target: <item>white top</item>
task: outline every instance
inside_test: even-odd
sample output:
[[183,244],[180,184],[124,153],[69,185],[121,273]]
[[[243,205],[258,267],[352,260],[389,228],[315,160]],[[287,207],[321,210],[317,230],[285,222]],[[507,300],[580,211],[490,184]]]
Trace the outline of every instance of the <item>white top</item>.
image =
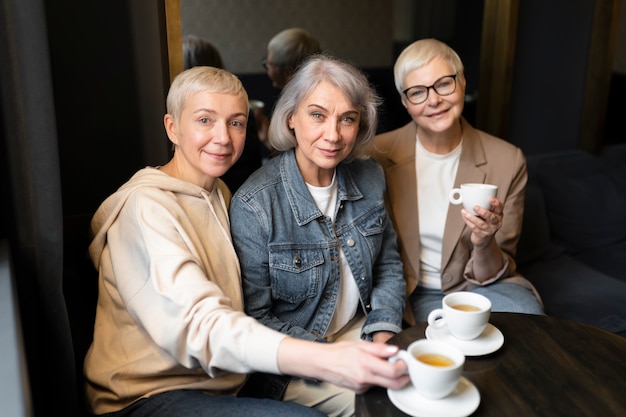
[[443,236],[449,202],[448,195],[453,186],[462,149],[462,140],[454,150],[444,155],[431,153],[422,146],[420,140],[416,137],[416,168],[420,239],[421,247],[420,262],[421,276],[420,285],[427,288],[441,289],[441,260]]
[[[358,307],[359,299],[359,291],[350,268],[346,260],[343,252],[340,247],[339,255],[341,264],[340,277],[340,285],[336,307],[327,332],[325,336],[330,336],[340,331],[353,318]],[[330,218],[334,224],[336,214],[337,192],[338,185],[334,174],[331,184],[325,187],[318,187],[306,184],[317,206],[324,215]]]

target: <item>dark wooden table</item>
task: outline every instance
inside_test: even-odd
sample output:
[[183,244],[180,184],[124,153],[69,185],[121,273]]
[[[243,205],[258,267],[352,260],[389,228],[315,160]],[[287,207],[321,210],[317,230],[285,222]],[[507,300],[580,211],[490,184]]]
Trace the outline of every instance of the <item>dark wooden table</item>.
[[[490,322],[504,334],[504,345],[497,351],[485,356],[467,357],[463,375],[477,387],[481,397],[479,407],[471,416],[516,417],[541,416],[573,417],[577,416],[608,417],[626,416],[626,338],[600,329],[575,322],[551,317],[509,313],[492,313]],[[386,389],[375,387],[364,394],[356,396],[356,417],[401,417],[407,415],[395,407],[388,397]],[[411,342],[425,337],[426,322],[407,329],[388,341],[405,349]]]

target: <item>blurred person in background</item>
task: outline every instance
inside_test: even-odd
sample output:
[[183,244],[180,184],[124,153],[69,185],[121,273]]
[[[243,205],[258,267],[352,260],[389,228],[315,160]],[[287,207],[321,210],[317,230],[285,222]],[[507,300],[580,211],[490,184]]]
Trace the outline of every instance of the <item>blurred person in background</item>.
[[[281,91],[303,61],[308,57],[322,52],[319,42],[308,32],[301,28],[295,27],[282,30],[271,38],[267,45],[267,52],[261,63],[271,81],[273,86]],[[269,125],[269,120],[271,116],[264,113],[263,109],[255,109],[254,112],[258,122],[258,137],[266,146],[271,151],[272,147],[268,144],[267,137],[267,133]]]

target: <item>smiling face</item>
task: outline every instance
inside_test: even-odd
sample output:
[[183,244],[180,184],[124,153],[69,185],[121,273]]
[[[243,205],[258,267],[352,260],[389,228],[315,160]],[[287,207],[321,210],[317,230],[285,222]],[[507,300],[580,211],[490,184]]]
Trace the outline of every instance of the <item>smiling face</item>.
[[[456,89],[451,95],[440,96],[431,88],[428,93],[428,97],[425,102],[416,105],[409,102],[406,97],[402,94],[402,102],[415,123],[418,125],[418,129],[422,129],[431,134],[441,134],[458,127],[458,122],[463,112],[465,89],[465,78],[461,72],[456,78]],[[434,59],[427,64],[410,72],[404,79],[404,88],[418,85],[431,86],[442,77],[456,74],[453,66],[447,61],[440,59]]]
[[238,95],[202,91],[191,95],[186,99],[178,121],[174,121],[173,115],[167,114],[164,119],[166,131],[171,141],[176,145],[174,157],[163,169],[169,174],[207,189],[211,189],[216,179],[225,173],[240,157],[244,147],[248,112],[246,99]]
[[289,118],[288,125],[294,131],[297,142],[295,151],[297,163],[306,182],[315,186],[325,186],[331,183],[335,167],[349,155],[354,147],[359,130],[360,112],[349,100],[343,92],[333,85],[327,82],[321,82],[312,92],[309,96],[302,100],[293,115]]

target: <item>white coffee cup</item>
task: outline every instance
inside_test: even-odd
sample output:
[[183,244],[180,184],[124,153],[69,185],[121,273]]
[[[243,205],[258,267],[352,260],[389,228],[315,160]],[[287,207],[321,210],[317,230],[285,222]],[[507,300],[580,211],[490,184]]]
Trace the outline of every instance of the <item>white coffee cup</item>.
[[447,294],[442,301],[442,308],[436,309],[430,312],[428,318],[428,324],[435,329],[446,327],[452,336],[461,340],[472,340],[480,336],[485,329],[489,321],[491,309],[491,303],[489,299],[477,293],[465,291],[461,291]]
[[465,358],[461,350],[447,342],[424,339],[420,339],[410,344],[406,350],[401,350],[389,360],[393,362],[401,358],[407,365],[408,371],[411,382],[421,396],[431,399],[443,399],[452,393],[456,387],[462,374]]
[[477,183],[466,183],[460,185],[460,188],[455,188],[450,191],[449,196],[450,203],[457,205],[463,203],[464,208],[474,215],[477,215],[473,208],[477,205],[484,208],[489,209],[490,207],[489,199],[496,196],[498,187],[496,185]]

